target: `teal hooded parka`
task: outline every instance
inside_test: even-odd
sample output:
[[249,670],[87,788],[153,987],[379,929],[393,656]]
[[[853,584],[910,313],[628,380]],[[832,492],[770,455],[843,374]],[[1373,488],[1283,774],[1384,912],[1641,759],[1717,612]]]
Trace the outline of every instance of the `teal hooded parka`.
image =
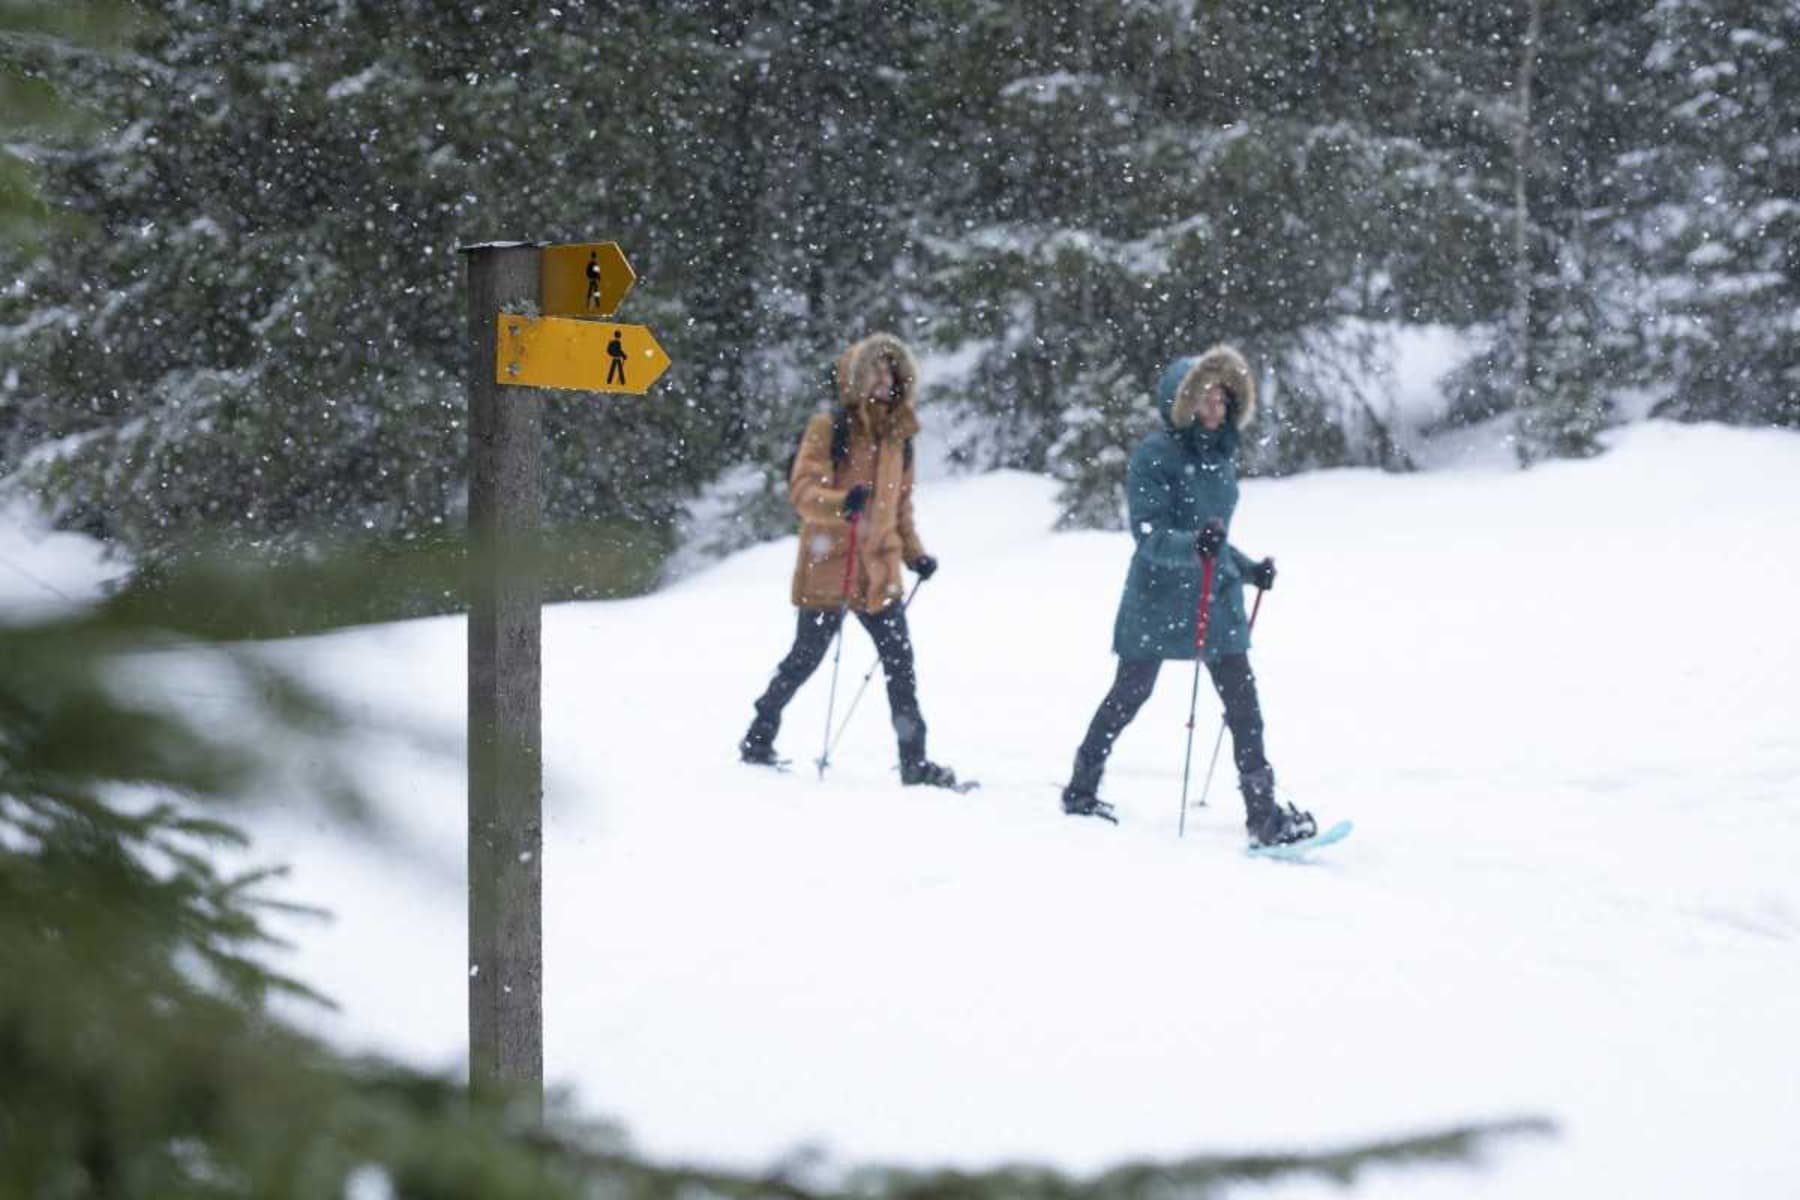
[[[1192,660],[1202,564],[1194,546],[1197,530],[1216,519],[1229,530],[1238,495],[1236,460],[1241,432],[1254,416],[1256,382],[1245,359],[1235,349],[1220,345],[1199,356],[1179,359],[1164,372],[1157,395],[1166,428],[1149,434],[1137,447],[1128,466],[1127,496],[1130,527],[1136,546],[1115,622],[1113,649],[1122,658]],[[1228,542],[1216,561],[1204,659],[1247,653],[1251,642],[1242,591],[1254,561]],[[1236,398],[1219,429],[1208,433],[1195,417],[1200,398],[1213,381],[1224,383]]]

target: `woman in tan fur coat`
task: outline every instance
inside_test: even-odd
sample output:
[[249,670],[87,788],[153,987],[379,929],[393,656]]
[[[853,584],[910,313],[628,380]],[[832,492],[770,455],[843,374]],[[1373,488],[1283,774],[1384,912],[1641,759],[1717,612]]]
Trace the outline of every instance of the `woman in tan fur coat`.
[[[912,519],[912,438],[919,428],[915,410],[918,368],[906,345],[889,334],[876,334],[852,345],[836,362],[837,404],[833,412],[816,414],[808,423],[789,475],[789,496],[801,522],[791,598],[798,611],[795,641],[755,706],[756,716],[739,745],[742,760],[768,766],[778,762],[773,746],[785,705],[819,666],[847,611],[853,611],[874,642],[884,670],[903,783],[955,787],[955,773],[925,757],[926,725],[917,702],[915,663],[903,606],[903,564],[926,580],[936,571],[937,561],[923,549]],[[850,562],[851,520],[857,521],[855,563]]]

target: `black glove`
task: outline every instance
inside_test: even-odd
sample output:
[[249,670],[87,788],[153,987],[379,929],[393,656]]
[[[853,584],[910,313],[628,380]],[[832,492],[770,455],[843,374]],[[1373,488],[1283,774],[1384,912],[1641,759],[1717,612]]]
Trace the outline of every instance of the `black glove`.
[[1266,557],[1251,568],[1250,575],[1250,581],[1261,591],[1271,590],[1277,573],[1275,562],[1272,558]]
[[842,508],[843,514],[847,517],[855,517],[864,511],[870,491],[869,485],[859,483],[850,488],[844,498]]
[[914,559],[908,564],[921,580],[928,580],[933,576],[938,568],[938,561],[932,556],[928,554],[922,554]]
[[1223,523],[1213,520],[1195,534],[1195,545],[1198,555],[1203,559],[1214,558],[1225,543],[1226,538]]

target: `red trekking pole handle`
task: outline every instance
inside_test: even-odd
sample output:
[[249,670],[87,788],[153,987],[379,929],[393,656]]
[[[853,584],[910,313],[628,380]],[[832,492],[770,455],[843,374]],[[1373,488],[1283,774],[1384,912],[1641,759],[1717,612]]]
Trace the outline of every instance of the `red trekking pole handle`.
[[[1203,576],[1195,623],[1196,675],[1196,691],[1197,695],[1198,666],[1203,655],[1210,617],[1210,602],[1217,555],[1203,558]],[[1194,727],[1194,714],[1191,707],[1187,727],[1191,732]]]
[[1210,611],[1210,602],[1217,555],[1204,559],[1203,576],[1196,621],[1195,646],[1197,654],[1204,649],[1208,630]]
[[850,517],[848,546],[844,576],[841,587],[841,599],[846,605],[850,596],[856,562],[858,531],[861,513],[860,511]]
[[848,610],[856,563],[858,533],[861,509],[849,518],[849,535],[844,576],[842,584],[838,626],[834,636],[836,648],[833,654],[831,681],[826,717],[823,746],[820,758],[816,760],[820,780],[823,780],[829,761],[832,719],[835,702],[835,695],[843,638],[843,623]]
[[1180,813],[1178,823],[1178,837],[1185,834],[1185,818],[1199,682],[1209,622],[1211,597],[1216,565],[1216,555],[1203,557],[1203,573],[1195,623],[1195,656],[1193,688],[1187,725],[1187,746],[1185,751]]

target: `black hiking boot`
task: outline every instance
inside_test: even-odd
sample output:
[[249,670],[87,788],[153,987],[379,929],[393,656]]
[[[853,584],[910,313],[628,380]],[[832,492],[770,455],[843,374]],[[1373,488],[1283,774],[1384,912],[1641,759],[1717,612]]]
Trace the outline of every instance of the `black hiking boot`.
[[789,761],[778,756],[771,745],[742,743],[740,747],[740,761],[746,764],[773,767],[781,767]]
[[929,786],[963,791],[952,769],[925,759],[903,762],[901,769],[901,779],[904,786]]
[[1114,808],[1111,804],[1101,800],[1092,792],[1069,787],[1064,789],[1062,795],[1062,805],[1064,813],[1068,815],[1095,817],[1117,825],[1118,821]]
[[1315,836],[1317,832],[1316,822],[1312,815],[1291,805],[1276,804],[1263,815],[1260,821],[1247,821],[1247,827],[1252,843],[1258,846],[1269,846],[1290,844]]
[[783,761],[774,753],[773,742],[779,727],[759,714],[739,743],[740,760],[748,765],[777,766]]
[[973,781],[958,781],[954,770],[928,760],[922,729],[914,725],[899,741],[898,747],[901,781],[904,786],[926,786],[942,788],[962,793],[973,789],[978,785]]
[[1311,814],[1275,799],[1273,768],[1265,767],[1241,778],[1240,784],[1246,804],[1246,828],[1253,845],[1268,846],[1289,844],[1314,836],[1317,831],[1316,821]]

